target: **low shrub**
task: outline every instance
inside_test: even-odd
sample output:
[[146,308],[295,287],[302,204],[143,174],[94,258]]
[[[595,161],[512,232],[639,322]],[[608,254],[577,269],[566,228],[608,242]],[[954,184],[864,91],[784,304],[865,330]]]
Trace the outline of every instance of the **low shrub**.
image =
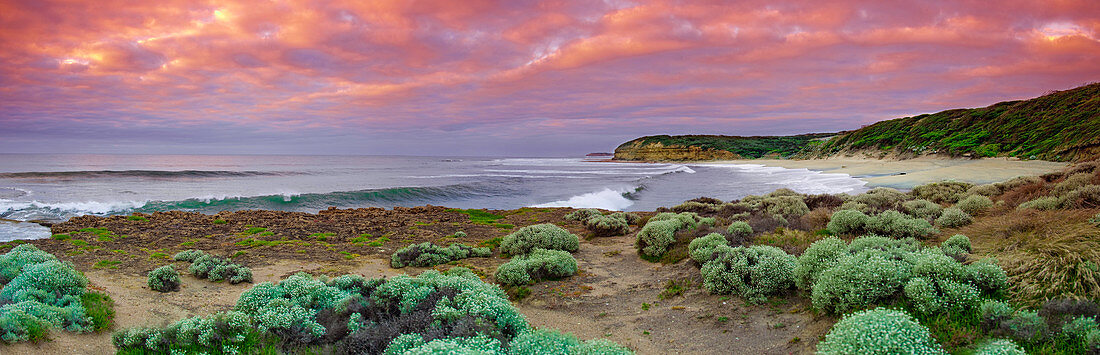
[[967,190],[966,194],[973,195],[979,195],[989,197],[1000,195],[1002,191],[1000,186],[996,184],[985,184],[974,186]]
[[903,311],[880,308],[848,314],[837,322],[821,342],[817,346],[818,354],[946,354],[939,344],[938,345],[929,330]]
[[595,209],[580,209],[565,215],[563,218],[566,220],[574,221],[583,222],[592,217],[597,216],[602,216],[602,214],[599,210]]
[[1098,323],[1095,317],[1085,316],[1080,316],[1063,325],[1061,329],[1063,334],[1067,337],[1074,340],[1079,340],[1083,339],[1091,332],[1100,331],[1100,323]]
[[243,282],[252,282],[252,272],[250,268],[230,262],[224,258],[214,256],[198,250],[188,250],[175,254],[173,259],[180,261],[191,261],[188,271],[199,278],[204,278],[214,281],[228,280],[230,283],[235,284]]
[[753,234],[753,229],[747,222],[737,221],[732,223],[728,226],[726,230],[728,234],[735,238],[742,239],[747,238]]
[[[7,343],[31,340],[37,341],[47,338],[49,328],[57,328],[72,332],[88,332],[96,329],[97,322],[110,322],[109,315],[103,315],[101,310],[92,297],[86,297],[87,278],[69,263],[59,261],[52,255],[38,249],[30,244],[20,244],[0,257],[0,278],[3,278],[3,286],[0,290],[0,339]],[[97,317],[106,317],[109,319],[98,319],[91,316],[85,304],[86,299],[90,301],[89,305],[95,307]]]
[[810,290],[817,280],[821,273],[837,264],[841,258],[848,254],[848,244],[836,237],[830,237],[813,242],[798,258],[796,266],[793,270],[793,276],[797,287],[804,290]]
[[174,269],[172,265],[166,265],[149,272],[147,276],[147,286],[151,289],[162,293],[166,292],[179,291],[181,279],[180,281],[179,273]]
[[969,238],[964,235],[956,234],[944,241],[940,246],[944,253],[948,256],[960,261],[965,260],[967,255],[971,252],[971,243]]
[[974,353],[976,355],[1027,355],[1026,351],[1014,342],[1008,339],[992,339],[981,343],[975,348]]
[[[1095,302],[1085,299],[1078,299],[1063,298],[1059,299],[1054,299],[1044,302],[1038,311],[1040,316],[1047,320],[1050,325],[1054,328],[1061,328],[1072,320],[1078,318],[1089,318],[1096,319],[1100,318],[1100,307]],[[1079,335],[1085,335],[1084,333]]]
[[965,182],[949,181],[930,183],[914,187],[910,192],[911,195],[917,198],[929,200],[936,203],[955,203],[959,201],[963,194],[973,187],[973,185]]
[[430,242],[426,242],[418,244],[413,244],[397,250],[391,257],[391,266],[395,268],[402,268],[406,266],[429,267],[450,262],[472,257],[487,257],[492,255],[490,248],[476,248],[457,243],[451,244],[447,247],[442,247]]
[[671,208],[672,211],[678,213],[683,212],[704,213],[702,214],[717,213],[722,207],[723,202],[719,201],[717,203],[707,203],[696,201],[685,201],[685,202]]
[[796,196],[783,196],[767,197],[760,202],[759,209],[771,216],[780,216],[785,218],[798,217],[809,213],[810,209],[805,203],[800,195]]
[[642,254],[651,258],[658,258],[666,253],[670,245],[676,241],[675,233],[683,229],[695,229],[699,224],[699,217],[693,213],[660,213],[649,220],[643,228],[636,234],[636,246]]
[[919,199],[902,203],[902,207],[906,213],[913,217],[927,219],[934,219],[939,217],[942,211],[942,207],[938,204],[925,199]]
[[576,261],[568,252],[557,250],[534,249],[531,253],[514,257],[508,262],[499,267],[495,275],[496,280],[506,285],[527,285],[545,279],[558,279],[574,275],[577,271]]
[[1072,191],[1073,191],[1090,184],[1094,177],[1094,174],[1087,172],[1083,172],[1070,175],[1060,182],[1056,183],[1051,189],[1051,193],[1056,196],[1064,196]]
[[963,211],[971,215],[982,213],[993,206],[994,204],[992,200],[985,196],[979,195],[971,195],[961,200],[954,206]]
[[526,254],[537,248],[544,249],[561,250],[569,252],[573,252],[577,250],[579,246],[579,238],[575,235],[558,226],[548,223],[543,223],[524,227],[504,237],[501,242],[500,247],[500,251],[513,255],[519,255]]
[[922,238],[940,232],[934,227],[925,219],[909,217],[902,213],[894,210],[887,210],[873,217],[869,218],[865,226],[865,230],[870,233],[898,238]]
[[848,196],[844,196],[829,194],[821,194],[817,195],[810,195],[805,197],[804,202],[810,210],[813,210],[821,208],[828,209],[834,209],[842,205],[846,200]]
[[1095,208],[1100,207],[1100,185],[1087,185],[1072,191],[1064,195],[1062,199],[1064,207]]
[[623,214],[616,214],[612,215],[604,216],[603,215],[591,217],[584,221],[585,227],[592,232],[594,237],[601,237],[621,235],[625,234],[629,232],[629,224]]
[[1011,318],[1004,322],[1002,328],[1009,331],[1009,336],[1015,340],[1026,343],[1032,343],[1041,341],[1046,334],[1048,329],[1046,321],[1035,311],[1021,310],[1015,313]]
[[835,235],[843,235],[860,233],[865,229],[870,217],[862,212],[854,210],[842,210],[834,212],[826,228],[830,232]]
[[582,342],[571,334],[550,330],[539,329],[530,331],[519,335],[509,344],[508,354],[510,355],[569,354],[599,354],[603,355],[632,354],[630,350],[615,343],[606,340],[598,339]]
[[1061,208],[1063,204],[1063,199],[1053,196],[1044,196],[1022,203],[1017,206],[1017,209],[1021,210],[1025,209],[1046,210],[1055,210]]
[[618,218],[622,219],[626,221],[628,225],[633,225],[638,223],[640,219],[638,215],[634,213],[624,212],[616,212],[609,215],[609,217]]
[[730,248],[727,240],[724,235],[717,233],[710,233],[705,236],[693,239],[689,245],[689,254],[692,259],[701,264],[703,264],[711,260],[716,257],[715,252],[722,247]]
[[1088,220],[1089,222],[1090,223],[1099,228],[1100,228],[1100,213],[1099,213]]
[[815,308],[839,314],[886,300],[898,293],[909,280],[912,266],[907,262],[895,259],[888,252],[878,249],[865,249],[851,256],[840,259],[837,265],[822,272],[811,290],[811,299]]
[[771,246],[734,247],[727,252],[718,253],[717,257],[705,263],[701,269],[704,287],[713,294],[737,294],[753,302],[762,302],[769,296],[790,288],[793,284],[793,270],[797,259],[782,250]]
[[956,207],[950,207],[945,209],[940,217],[936,219],[936,224],[942,227],[955,228],[968,225],[974,221],[971,215]]
[[868,206],[872,212],[879,212],[898,208],[901,203],[909,199],[908,195],[895,189],[879,187],[862,194],[854,196],[849,202],[861,203]]

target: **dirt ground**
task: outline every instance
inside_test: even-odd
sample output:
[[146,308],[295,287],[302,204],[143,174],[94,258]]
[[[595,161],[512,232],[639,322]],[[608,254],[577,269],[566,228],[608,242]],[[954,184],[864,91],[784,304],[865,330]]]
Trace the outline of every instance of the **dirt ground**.
[[[302,270],[315,275],[361,274],[369,278],[421,273],[425,268],[392,269],[388,257],[398,248],[423,241],[491,245],[493,240],[526,225],[551,222],[583,237],[587,233],[579,223],[562,219],[571,209],[524,209],[492,212],[505,218],[471,221],[469,214],[436,206],[394,209],[327,210],[317,214],[262,211],[223,212],[215,216],[178,212],[143,215],[144,220],[124,217],[81,217],[53,227],[53,232],[70,236],[33,241],[36,246],[72,263],[89,277],[92,287],[114,298],[116,314],[114,330],[132,327],[162,326],[187,317],[200,316],[231,309],[241,293],[253,285],[246,283],[234,285],[200,280],[186,273],[186,263],[171,261],[173,253],[193,248],[224,256],[253,269],[255,282],[277,281]],[[701,287],[699,269],[689,258],[674,264],[653,263],[640,259],[633,248],[635,225],[627,236],[582,238],[580,250],[574,254],[580,270],[577,276],[530,285],[530,296],[513,301],[533,326],[571,332],[582,339],[607,338],[644,354],[687,353],[699,354],[738,353],[781,354],[810,352],[837,319],[812,313],[808,298],[793,292],[760,305],[749,304],[735,296],[711,295]],[[75,334],[54,331],[50,341],[37,344],[22,343],[0,347],[0,352],[51,354],[113,354],[109,333]],[[175,264],[183,279],[180,292],[160,293],[147,289],[145,273],[164,264]],[[496,255],[489,258],[470,258],[453,264],[468,267],[491,283],[493,271],[507,260]],[[684,288],[681,294],[662,295],[671,282]],[[459,229],[469,234],[464,238],[451,237]]]

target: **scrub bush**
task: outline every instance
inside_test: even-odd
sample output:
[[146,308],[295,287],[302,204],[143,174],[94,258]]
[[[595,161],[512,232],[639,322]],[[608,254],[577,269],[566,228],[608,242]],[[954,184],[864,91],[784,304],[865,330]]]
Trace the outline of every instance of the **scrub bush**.
[[817,344],[818,354],[836,354],[840,355],[855,354],[947,354],[936,342],[929,330],[903,311],[880,308],[848,314],[837,322],[821,342]]
[[902,204],[904,211],[911,216],[918,218],[929,219],[934,219],[939,217],[942,211],[942,207],[940,205],[930,201],[922,199],[917,199],[919,200],[908,201]]
[[526,255],[513,257],[510,261],[500,266],[495,275],[496,280],[507,285],[525,285],[545,279],[559,279],[576,274],[577,270],[576,260],[568,252],[557,250],[535,249],[530,253]]
[[888,210],[868,219],[865,228],[867,232],[898,238],[922,238],[939,232],[927,220],[909,217],[902,213],[894,210]]
[[852,256],[843,258],[837,265],[824,271],[813,286],[811,292],[811,299],[815,308],[839,314],[886,300],[901,290],[909,279],[912,266],[904,261],[893,258],[888,252],[877,249],[865,249]]
[[965,266],[971,274],[973,284],[984,294],[994,294],[1005,290],[1009,287],[1008,277],[1004,269],[989,260],[978,261]]
[[949,238],[944,242],[940,246],[944,253],[946,255],[960,261],[965,260],[967,256],[971,251],[971,243],[969,238],[964,235],[958,234]]
[[764,211],[768,215],[772,216],[793,217],[799,217],[808,213],[810,210],[803,200],[804,199],[800,196],[783,196],[769,197],[762,200],[760,204],[760,209]]
[[797,287],[804,290],[810,290],[817,280],[821,273],[837,264],[841,258],[848,255],[848,244],[836,237],[830,237],[813,242],[798,258],[796,266],[793,270],[793,276]]
[[720,247],[728,247],[728,242],[723,234],[716,233],[710,233],[705,236],[693,239],[689,245],[689,254],[692,259],[701,264],[703,264],[711,260],[715,257],[714,253],[719,250]]
[[602,216],[602,214],[599,210],[593,209],[579,209],[564,216],[563,219],[573,221],[583,222],[594,216]]
[[172,265],[166,265],[149,272],[147,276],[147,285],[153,290],[161,292],[167,292],[178,291],[180,287],[180,278],[178,272],[174,269]]
[[967,190],[967,194],[972,195],[979,195],[989,197],[1000,195],[1002,191],[1000,186],[996,184],[985,184],[974,186]]
[[1018,312],[1002,324],[1002,329],[1007,329],[1009,332],[1009,336],[1018,341],[1027,343],[1040,341],[1045,335],[1048,329],[1046,321],[1035,311],[1030,311],[1022,310]]
[[622,235],[629,232],[629,224],[625,217],[621,214],[604,216],[603,215],[591,217],[583,222],[583,223],[588,230],[593,232],[593,236],[600,237]]
[[697,214],[689,212],[679,213],[675,213],[663,212],[651,217],[648,222],[673,220],[678,221],[684,228],[693,229],[697,227],[700,222],[700,218]]
[[1063,204],[1062,199],[1052,196],[1044,196],[1046,197],[1041,197],[1022,203],[1016,207],[1020,210],[1026,209],[1047,210],[1053,210],[1061,208]]
[[643,255],[654,258],[661,257],[676,240],[675,236],[676,232],[684,229],[693,229],[697,227],[700,222],[698,216],[693,213],[660,213],[649,220],[643,228],[636,234],[636,246]]
[[877,212],[894,209],[897,209],[901,203],[909,199],[909,196],[894,189],[879,187],[871,190],[863,194],[857,195],[852,198],[849,202],[861,203],[868,206],[872,211]]
[[860,233],[865,229],[870,217],[862,212],[854,210],[841,210],[833,213],[827,226],[827,230],[833,234],[838,235],[853,234]]
[[575,235],[553,224],[545,223],[524,227],[504,237],[500,245],[500,250],[511,255],[519,255],[526,254],[537,248],[557,250],[561,250],[569,252],[573,252],[577,250],[579,246],[579,238]]
[[752,235],[754,231],[750,225],[745,222],[737,221],[730,224],[727,228],[727,233],[735,238],[743,239],[748,237]]
[[1008,339],[991,339],[980,344],[975,348],[974,355],[1026,355],[1026,352],[1014,342]]
[[[0,271],[5,282],[0,292],[0,340],[11,343],[21,341],[44,339],[48,333],[48,328],[57,328],[72,332],[88,332],[95,329],[96,319],[90,316],[84,304],[85,292],[89,280],[69,263],[60,261],[30,244],[23,244],[17,246],[7,253],[0,256]],[[110,322],[107,318],[99,322]]]
[[931,183],[914,187],[909,194],[917,198],[929,200],[936,203],[955,203],[959,201],[963,194],[967,192],[973,185],[968,183],[953,181],[945,181],[941,182]]
[[970,214],[956,207],[950,207],[945,209],[940,217],[936,219],[936,224],[942,227],[955,228],[969,225],[973,220]]
[[719,211],[722,207],[722,203],[705,203],[697,201],[685,201],[679,205],[672,207],[671,210],[675,212],[712,213]]
[[790,288],[793,284],[793,270],[797,259],[782,250],[771,246],[752,246],[747,248],[743,247],[737,247],[727,252],[721,253],[714,259],[706,262],[701,269],[703,280],[703,286],[713,294],[737,294],[753,302],[762,302],[769,296]]
[[638,224],[640,218],[637,214],[633,213],[625,212],[616,212],[607,216],[615,218],[620,218],[626,221],[628,225]]
[[430,242],[426,242],[418,244],[413,244],[398,250],[391,256],[391,266],[395,268],[401,268],[406,266],[429,267],[450,262],[472,257],[488,257],[492,254],[489,248],[475,248],[460,244],[451,244],[445,248],[434,244]]
[[582,342],[570,333],[561,333],[555,330],[547,330],[539,329],[520,334],[509,344],[508,355],[540,355],[544,354],[556,355],[591,354],[612,355],[633,353],[628,349],[609,341],[598,339]]
[[1069,338],[1074,340],[1083,339],[1091,332],[1100,331],[1100,325],[1094,317],[1084,316],[1080,316],[1065,324],[1062,328],[1062,333]]
[[30,244],[20,244],[7,253],[0,255],[0,284],[7,284],[19,274],[25,266],[36,264],[52,260],[58,260],[54,256],[38,249],[34,246]]
[[977,214],[985,211],[993,206],[995,204],[988,197],[980,195],[971,195],[959,201],[955,206],[959,209],[971,215]]
[[227,280],[234,285],[241,282],[252,282],[252,273],[251,269],[238,264],[232,263],[225,259],[211,255],[201,251],[193,250],[190,250],[175,254],[174,259],[186,261],[191,260],[191,264],[187,270],[198,278],[204,278],[214,281]]

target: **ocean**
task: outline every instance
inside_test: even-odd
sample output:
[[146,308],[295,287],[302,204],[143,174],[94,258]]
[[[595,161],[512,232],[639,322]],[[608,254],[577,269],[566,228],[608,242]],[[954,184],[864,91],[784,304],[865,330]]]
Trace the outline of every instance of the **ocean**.
[[828,174],[802,169],[788,169],[751,164],[665,163],[631,163],[587,161],[582,158],[500,158],[478,157],[214,155],[182,155],[0,154],[0,241],[49,237],[49,230],[37,224],[20,222],[35,220],[58,222],[80,215],[126,215],[136,212],[179,210],[212,213],[227,210],[261,209],[314,212],[333,206],[340,208],[436,205],[459,208],[513,209],[527,206],[546,207],[587,207],[629,211],[648,211],[703,196],[731,200],[786,187],[802,193],[857,193],[866,190],[864,181],[842,174]]

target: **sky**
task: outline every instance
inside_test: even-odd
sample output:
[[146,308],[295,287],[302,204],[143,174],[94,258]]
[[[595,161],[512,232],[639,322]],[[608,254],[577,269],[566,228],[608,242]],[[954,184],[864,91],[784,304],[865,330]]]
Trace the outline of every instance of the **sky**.
[[973,1],[807,0],[688,1],[358,0],[341,1],[43,0],[0,0],[0,151],[37,153],[324,154],[563,156],[612,151],[618,144],[642,135],[671,134],[777,135],[848,130],[879,120],[1032,97],[1100,80],[1100,0]]

